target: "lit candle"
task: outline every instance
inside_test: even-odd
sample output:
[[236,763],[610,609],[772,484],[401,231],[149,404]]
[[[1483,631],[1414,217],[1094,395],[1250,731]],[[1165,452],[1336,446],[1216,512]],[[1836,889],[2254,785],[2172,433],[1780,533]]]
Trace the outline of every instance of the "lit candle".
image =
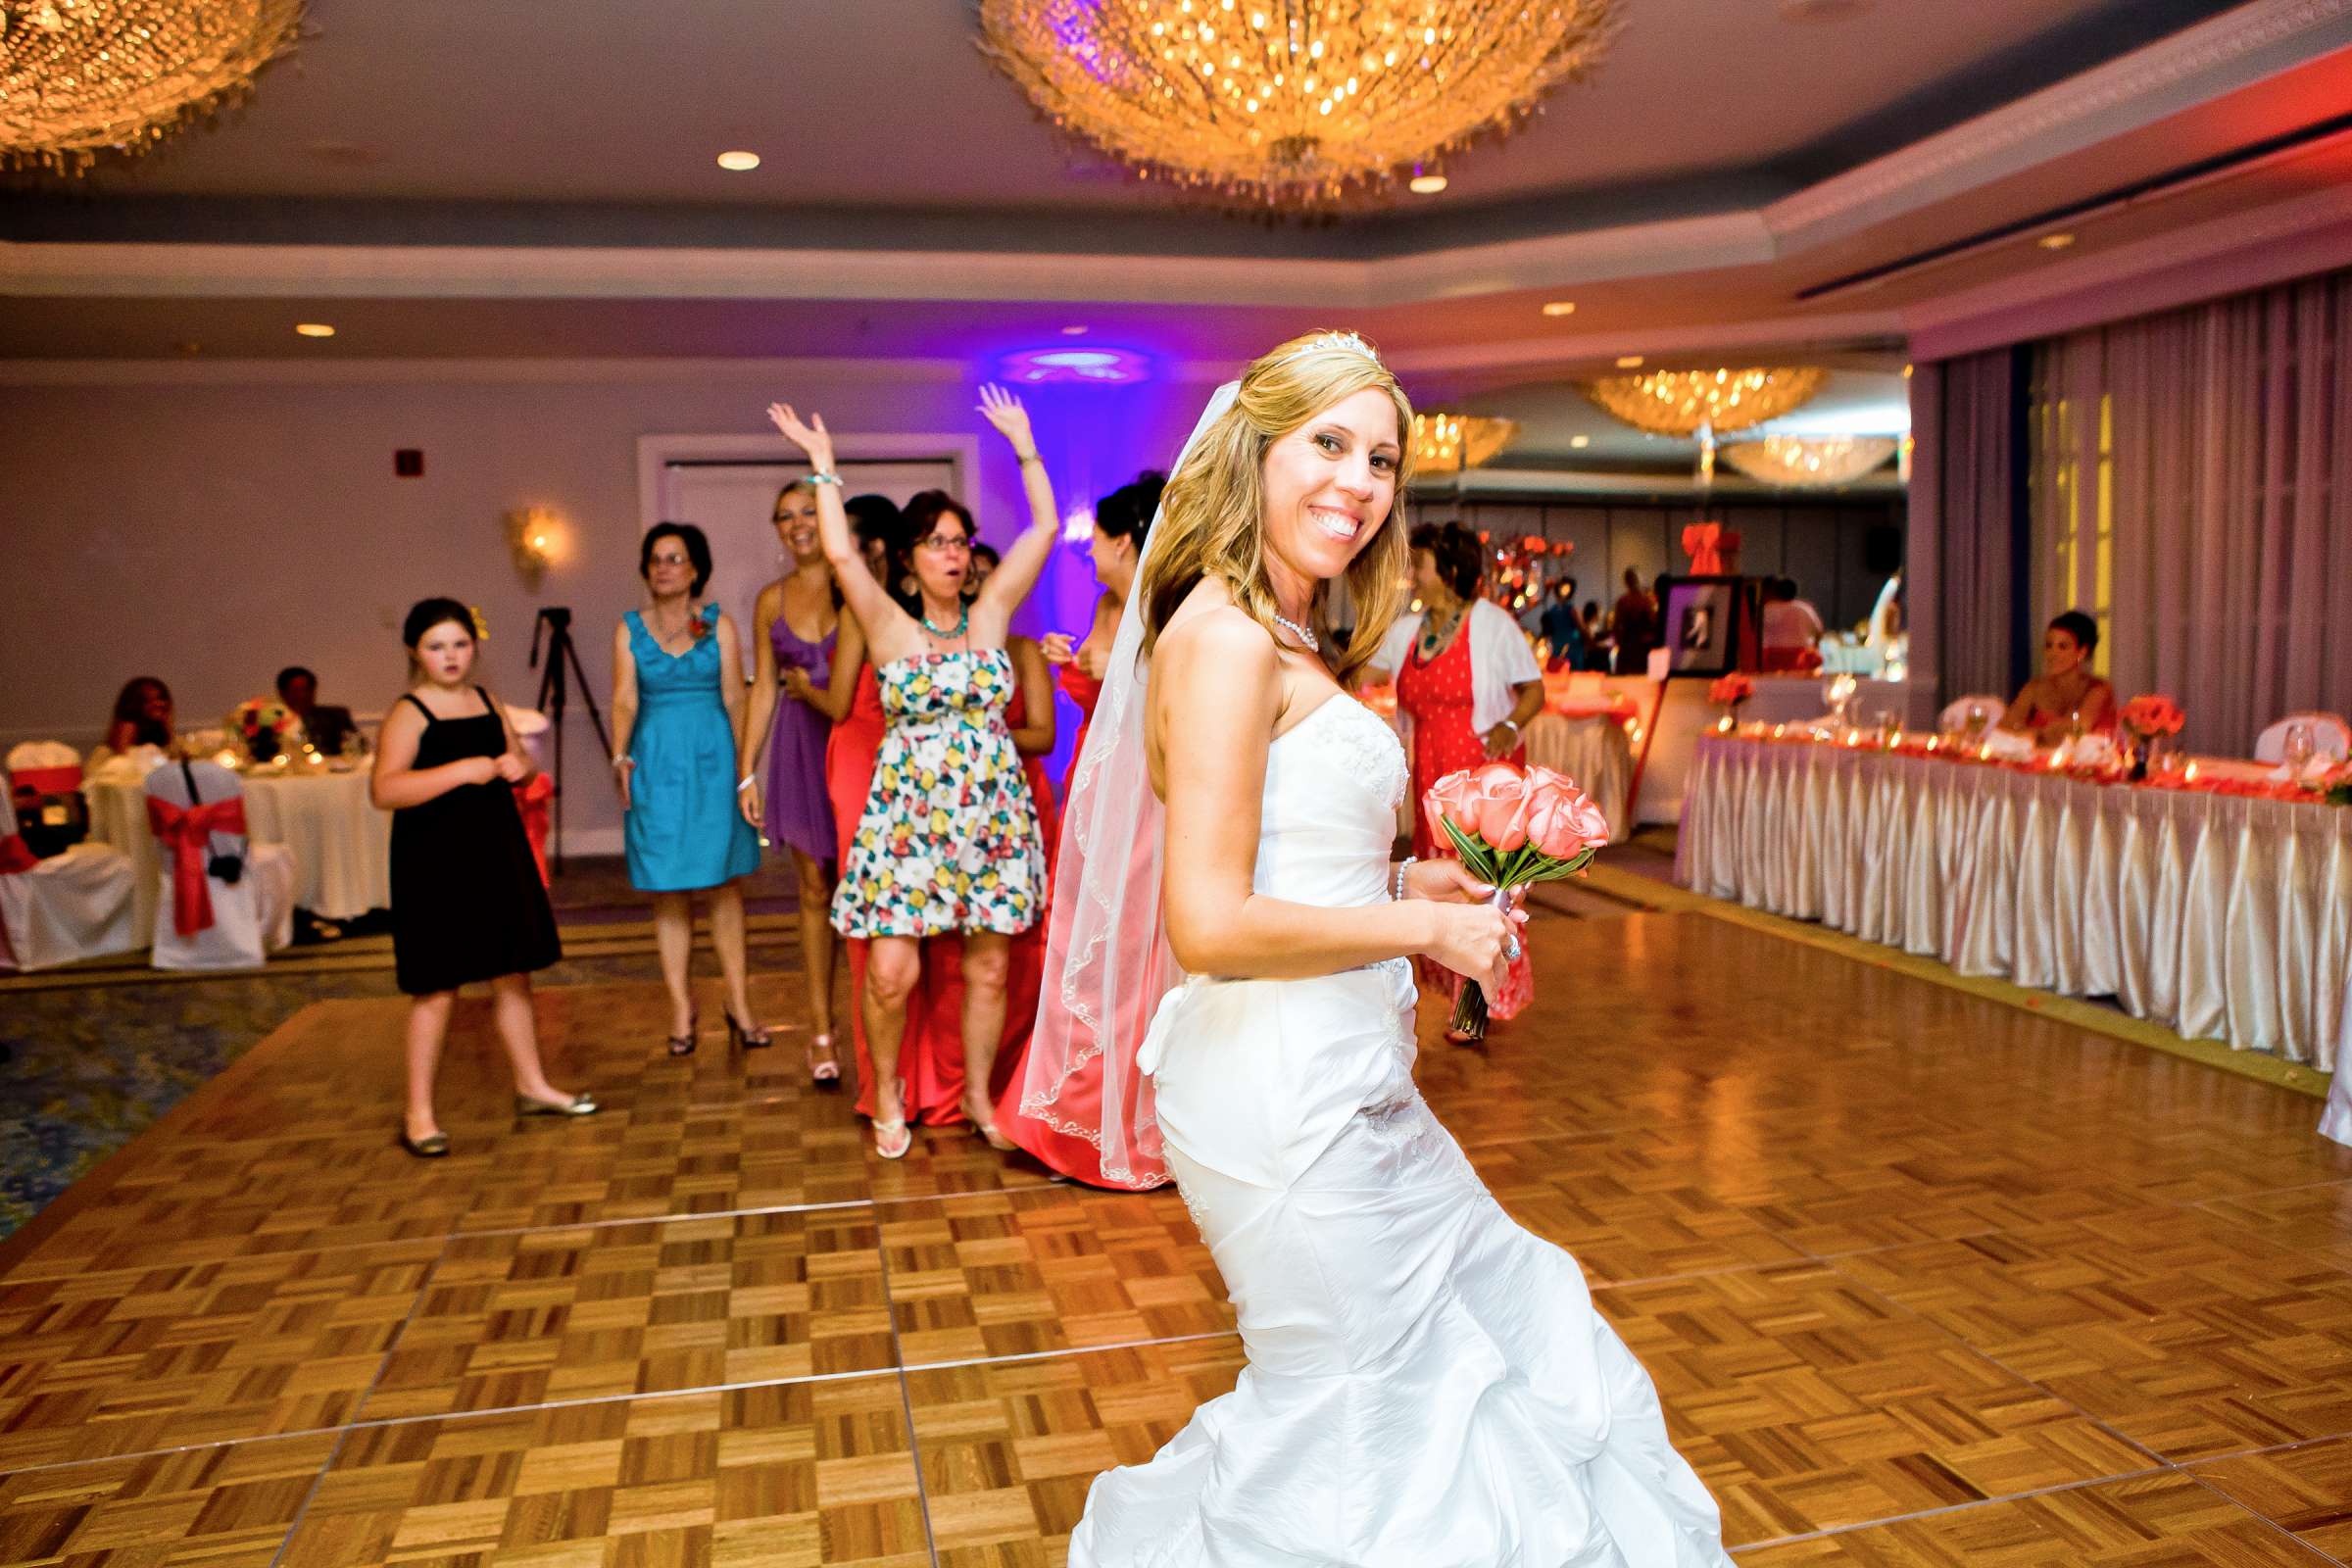
[[2184,782],[2194,783],[2198,777],[2199,769],[2197,762],[2192,760],[2186,765],[2183,776]]

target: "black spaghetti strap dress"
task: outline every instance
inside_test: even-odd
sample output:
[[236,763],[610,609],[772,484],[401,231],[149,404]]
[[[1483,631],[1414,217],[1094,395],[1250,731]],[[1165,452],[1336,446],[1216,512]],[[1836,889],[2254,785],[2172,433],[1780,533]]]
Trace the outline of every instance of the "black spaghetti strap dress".
[[[449,991],[467,983],[548,967],[563,956],[555,922],[511,786],[501,778],[485,784],[459,786],[426,803],[394,810],[390,858],[393,925],[397,985],[410,996]],[[453,719],[436,718],[412,693],[403,695],[426,716],[414,766],[422,770],[472,757],[497,757],[506,750],[505,727],[478,687],[485,706],[483,713]]]

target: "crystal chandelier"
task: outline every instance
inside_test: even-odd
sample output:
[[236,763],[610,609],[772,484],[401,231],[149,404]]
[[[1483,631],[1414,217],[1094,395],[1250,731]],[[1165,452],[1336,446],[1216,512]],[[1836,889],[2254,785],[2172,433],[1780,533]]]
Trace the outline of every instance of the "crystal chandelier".
[[249,89],[254,74],[296,41],[304,0],[0,0],[0,165],[85,171],[100,152],[143,153],[190,119],[210,112]]
[[1757,441],[1727,444],[1722,449],[1722,460],[1737,470],[1761,482],[1788,487],[1824,487],[1847,484],[1878,468],[1896,454],[1899,443],[1895,437],[1874,436],[1808,437],[1772,435]]
[[1819,368],[1725,368],[1709,370],[1671,370],[1604,377],[1587,384],[1585,391],[1598,407],[1634,427],[1654,434],[1687,438],[1708,429],[1717,434],[1743,429],[1789,413],[1815,397],[1827,376]]
[[1448,474],[1482,466],[1499,452],[1517,432],[1517,422],[1506,419],[1437,413],[1415,414],[1412,430],[1415,475]]
[[1553,85],[1588,74],[1608,40],[1612,0],[979,0],[980,47],[1047,118],[1151,177],[1270,208],[1330,206],[1348,194],[1385,187],[1397,174],[1480,136],[1513,128]]

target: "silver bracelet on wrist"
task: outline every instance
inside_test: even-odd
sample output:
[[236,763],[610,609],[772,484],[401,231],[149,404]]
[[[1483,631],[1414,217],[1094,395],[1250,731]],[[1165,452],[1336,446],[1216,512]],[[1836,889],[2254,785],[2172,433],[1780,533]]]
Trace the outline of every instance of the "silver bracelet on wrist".
[[758,776],[756,772],[747,775],[740,781],[737,787],[737,794],[741,793],[752,788],[757,781]]
[[1403,902],[1405,877],[1410,868],[1418,862],[1418,858],[1408,855],[1398,865],[1395,874],[1393,890],[1394,899],[1398,902]]

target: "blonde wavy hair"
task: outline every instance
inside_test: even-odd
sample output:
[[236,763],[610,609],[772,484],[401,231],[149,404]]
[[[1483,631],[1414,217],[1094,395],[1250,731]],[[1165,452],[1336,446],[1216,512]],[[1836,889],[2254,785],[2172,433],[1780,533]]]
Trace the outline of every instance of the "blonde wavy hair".
[[[1144,647],[1147,654],[1191,590],[1205,577],[1223,581],[1238,606],[1274,635],[1277,606],[1265,565],[1263,467],[1271,444],[1355,393],[1376,388],[1391,398],[1396,413],[1399,453],[1395,501],[1345,574],[1357,616],[1348,644],[1335,651],[1335,671],[1343,679],[1369,662],[1404,603],[1409,549],[1395,511],[1412,477],[1412,408],[1396,379],[1354,335],[1323,331],[1292,339],[1257,359],[1245,370],[1234,405],[1207,428],[1168,480],[1152,547],[1136,589],[1144,612]],[[1316,588],[1309,620],[1318,637],[1326,636],[1327,583]]]

